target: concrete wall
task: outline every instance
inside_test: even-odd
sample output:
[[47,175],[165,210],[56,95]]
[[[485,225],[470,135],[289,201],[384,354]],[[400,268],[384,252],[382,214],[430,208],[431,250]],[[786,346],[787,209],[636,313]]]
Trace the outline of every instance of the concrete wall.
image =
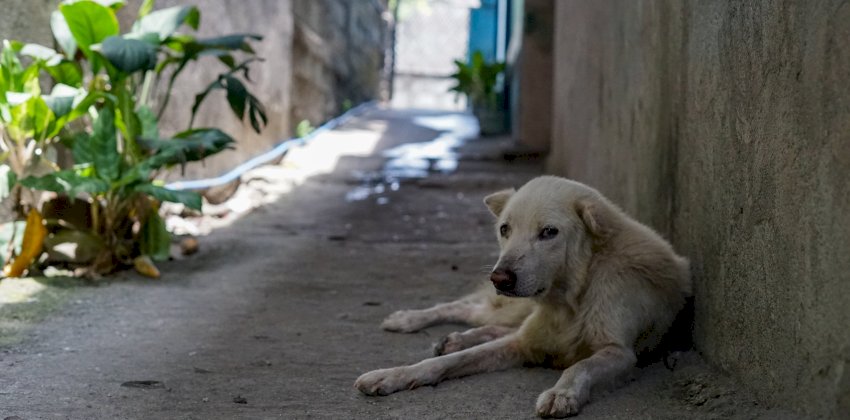
[[514,29],[522,33],[513,35],[521,38],[517,61],[515,68],[516,75],[514,79],[521,94],[516,95],[518,102],[513,112],[514,124],[514,133],[518,142],[532,150],[545,151],[550,147],[551,141],[553,62],[554,24],[554,0],[524,0],[524,19],[520,19],[521,27]]
[[695,343],[706,359],[740,379],[768,403],[782,405],[807,415],[839,418],[850,413],[850,141],[850,24],[850,3],[838,0],[813,2],[796,0],[766,2],[644,1],[556,1],[555,72],[552,152],[548,169],[594,185],[640,219],[671,238],[678,250],[692,259],[696,288]]
[[49,27],[49,13],[55,5],[54,0],[3,0],[0,15],[0,39],[9,39],[46,44],[50,45],[52,38],[49,32],[43,29]]

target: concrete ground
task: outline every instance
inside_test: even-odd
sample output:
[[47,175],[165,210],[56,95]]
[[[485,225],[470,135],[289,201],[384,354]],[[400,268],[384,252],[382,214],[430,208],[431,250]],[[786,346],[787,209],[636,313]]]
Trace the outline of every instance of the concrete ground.
[[[14,325],[16,314],[46,298],[58,303],[47,318],[16,329],[15,337],[7,337],[0,356],[0,419],[236,419],[297,418],[364,419],[384,418],[429,419],[449,418],[512,419],[533,418],[536,395],[554,384],[560,372],[541,368],[526,368],[473,376],[386,397],[364,397],[351,386],[361,372],[415,362],[431,355],[431,343],[462,326],[441,326],[416,334],[393,334],[378,329],[381,319],[396,309],[424,307],[459,296],[483,278],[498,254],[489,214],[480,201],[484,195],[500,188],[519,185],[541,172],[541,162],[527,156],[503,153],[510,144],[503,139],[458,140],[468,135],[463,115],[374,110],[288,156],[281,164],[253,172],[231,202],[210,208],[219,217],[175,225],[179,230],[213,231],[201,239],[200,252],[190,258],[162,263],[163,279],[151,281],[126,272],[95,287],[75,285],[68,290],[59,280],[38,280],[47,287],[27,302],[0,309],[1,325]],[[642,369],[635,380],[618,390],[597,394],[579,417],[589,419],[633,419],[794,418],[758,405],[730,380],[705,366],[696,353],[687,353],[672,372],[659,363]]]

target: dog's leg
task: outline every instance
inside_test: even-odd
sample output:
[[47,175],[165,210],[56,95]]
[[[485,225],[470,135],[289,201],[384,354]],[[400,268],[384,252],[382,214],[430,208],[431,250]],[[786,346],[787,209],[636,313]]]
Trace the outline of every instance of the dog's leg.
[[452,302],[439,304],[433,307],[422,310],[402,310],[393,313],[386,318],[381,325],[384,330],[398,332],[411,333],[436,324],[445,323],[469,323],[473,320],[479,318],[482,311],[486,311],[489,307],[483,296],[472,295]]
[[398,391],[415,388],[426,385],[434,385],[444,380],[484,372],[501,370],[522,365],[524,359],[517,344],[517,336],[513,334],[490,342],[451,354],[427,359],[413,365],[371,371],[360,376],[353,385],[365,395],[388,395]]
[[637,360],[633,350],[621,346],[609,345],[598,350],[591,356],[576,363],[564,371],[561,377],[554,387],[542,393],[538,398],[536,407],[538,415],[542,417],[553,417],[560,418],[578,414],[581,408],[589,399],[591,389],[594,385],[613,381],[633,368]]
[[440,341],[435,347],[434,351],[436,356],[448,354],[460,351],[507,335],[515,331],[517,328],[493,325],[486,326],[475,328],[462,332],[454,332],[449,334]]

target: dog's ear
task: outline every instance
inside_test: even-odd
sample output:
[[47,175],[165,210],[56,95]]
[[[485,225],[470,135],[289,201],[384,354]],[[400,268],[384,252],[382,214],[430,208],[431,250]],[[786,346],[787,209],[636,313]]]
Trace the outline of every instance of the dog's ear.
[[484,198],[484,202],[485,204],[494,216],[499,217],[507,202],[510,198],[515,192],[515,189],[511,188],[494,193],[489,195]]
[[576,202],[575,209],[579,217],[585,226],[588,233],[596,239],[603,239],[607,237],[609,232],[606,219],[605,211],[599,204],[598,205],[587,199]]

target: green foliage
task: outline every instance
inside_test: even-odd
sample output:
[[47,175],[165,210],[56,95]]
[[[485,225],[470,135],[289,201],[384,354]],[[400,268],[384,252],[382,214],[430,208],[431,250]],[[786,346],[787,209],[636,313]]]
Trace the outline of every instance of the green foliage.
[[12,222],[0,224],[0,261],[4,266],[8,259],[9,254],[15,254],[20,252],[23,240],[23,234],[26,222],[22,221],[15,221],[17,222]]
[[305,119],[299,122],[296,127],[295,134],[297,138],[301,138],[305,137],[315,130],[310,121]]
[[169,256],[171,240],[170,234],[167,230],[164,220],[156,213],[151,213],[141,228],[139,244],[141,254],[150,256],[153,260],[158,261],[167,260]]
[[168,140],[150,139],[141,139],[141,146],[152,156],[147,160],[149,168],[156,169],[165,166],[180,164],[181,166],[188,162],[201,160],[207,157],[232,147],[233,139],[225,133],[217,129],[206,128],[202,129],[192,129],[178,133],[173,139]]
[[[98,44],[108,37],[118,35],[119,31],[119,24],[113,9],[93,1],[66,1],[59,5],[59,10],[69,30],[65,32],[64,30],[53,36],[72,36],[76,46],[82,50],[86,55],[92,58],[91,45]],[[57,40],[60,45],[69,45],[69,40]]]
[[[262,38],[252,34],[234,34],[201,39],[180,30],[196,30],[202,21],[198,8],[184,5],[154,11],[154,0],[144,0],[130,31],[122,34],[115,12],[125,5],[124,0],[64,0],[51,16],[50,25],[58,49],[6,40],[0,53],[0,138],[5,152],[0,155],[0,197],[7,197],[21,191],[23,207],[32,207],[43,201],[39,199],[41,192],[53,192],[89,202],[92,226],[61,226],[81,233],[77,236],[97,237],[105,254],[96,258],[95,271],[111,271],[116,263],[127,263],[140,254],[156,259],[167,258],[171,239],[158,212],[158,202],[171,201],[199,211],[203,200],[196,192],[166,190],[156,178],[165,169],[203,159],[232,147],[233,138],[215,128],[191,128],[198,108],[212,90],[223,89],[233,114],[249,123],[258,133],[268,123],[264,108],[241,79],[250,81],[249,65],[259,60],[250,44]],[[207,57],[223,66],[223,72],[196,97],[188,130],[163,137],[158,125],[178,76],[192,63]],[[43,158],[50,147],[67,147],[72,151],[73,167],[63,169]],[[49,76],[54,86],[49,94],[44,94],[40,82]],[[159,102],[153,93],[164,83],[163,101]]]
[[267,124],[267,118],[264,107],[258,99],[249,93],[242,82],[233,75],[239,72],[243,72],[245,78],[250,80],[247,66],[252,60],[248,60],[234,67],[227,73],[220,75],[218,79],[207,86],[207,88],[196,96],[192,109],[192,116],[190,122],[190,128],[202,103],[211,92],[217,89],[222,89],[226,91],[228,103],[230,104],[231,109],[240,120],[244,120],[246,111],[251,125],[256,132],[260,132],[261,128]]
[[473,107],[477,107],[494,108],[497,104],[497,96],[498,76],[505,70],[505,64],[501,62],[489,63],[485,62],[483,55],[480,51],[476,51],[473,55],[469,64],[459,60],[455,60],[457,71],[451,75],[457,84],[449,90],[457,93],[466,95],[469,101]]
[[111,36],[105,39],[101,47],[101,52],[106,59],[120,71],[127,74],[155,69],[157,59],[157,51],[154,45],[144,41],[120,36]]

